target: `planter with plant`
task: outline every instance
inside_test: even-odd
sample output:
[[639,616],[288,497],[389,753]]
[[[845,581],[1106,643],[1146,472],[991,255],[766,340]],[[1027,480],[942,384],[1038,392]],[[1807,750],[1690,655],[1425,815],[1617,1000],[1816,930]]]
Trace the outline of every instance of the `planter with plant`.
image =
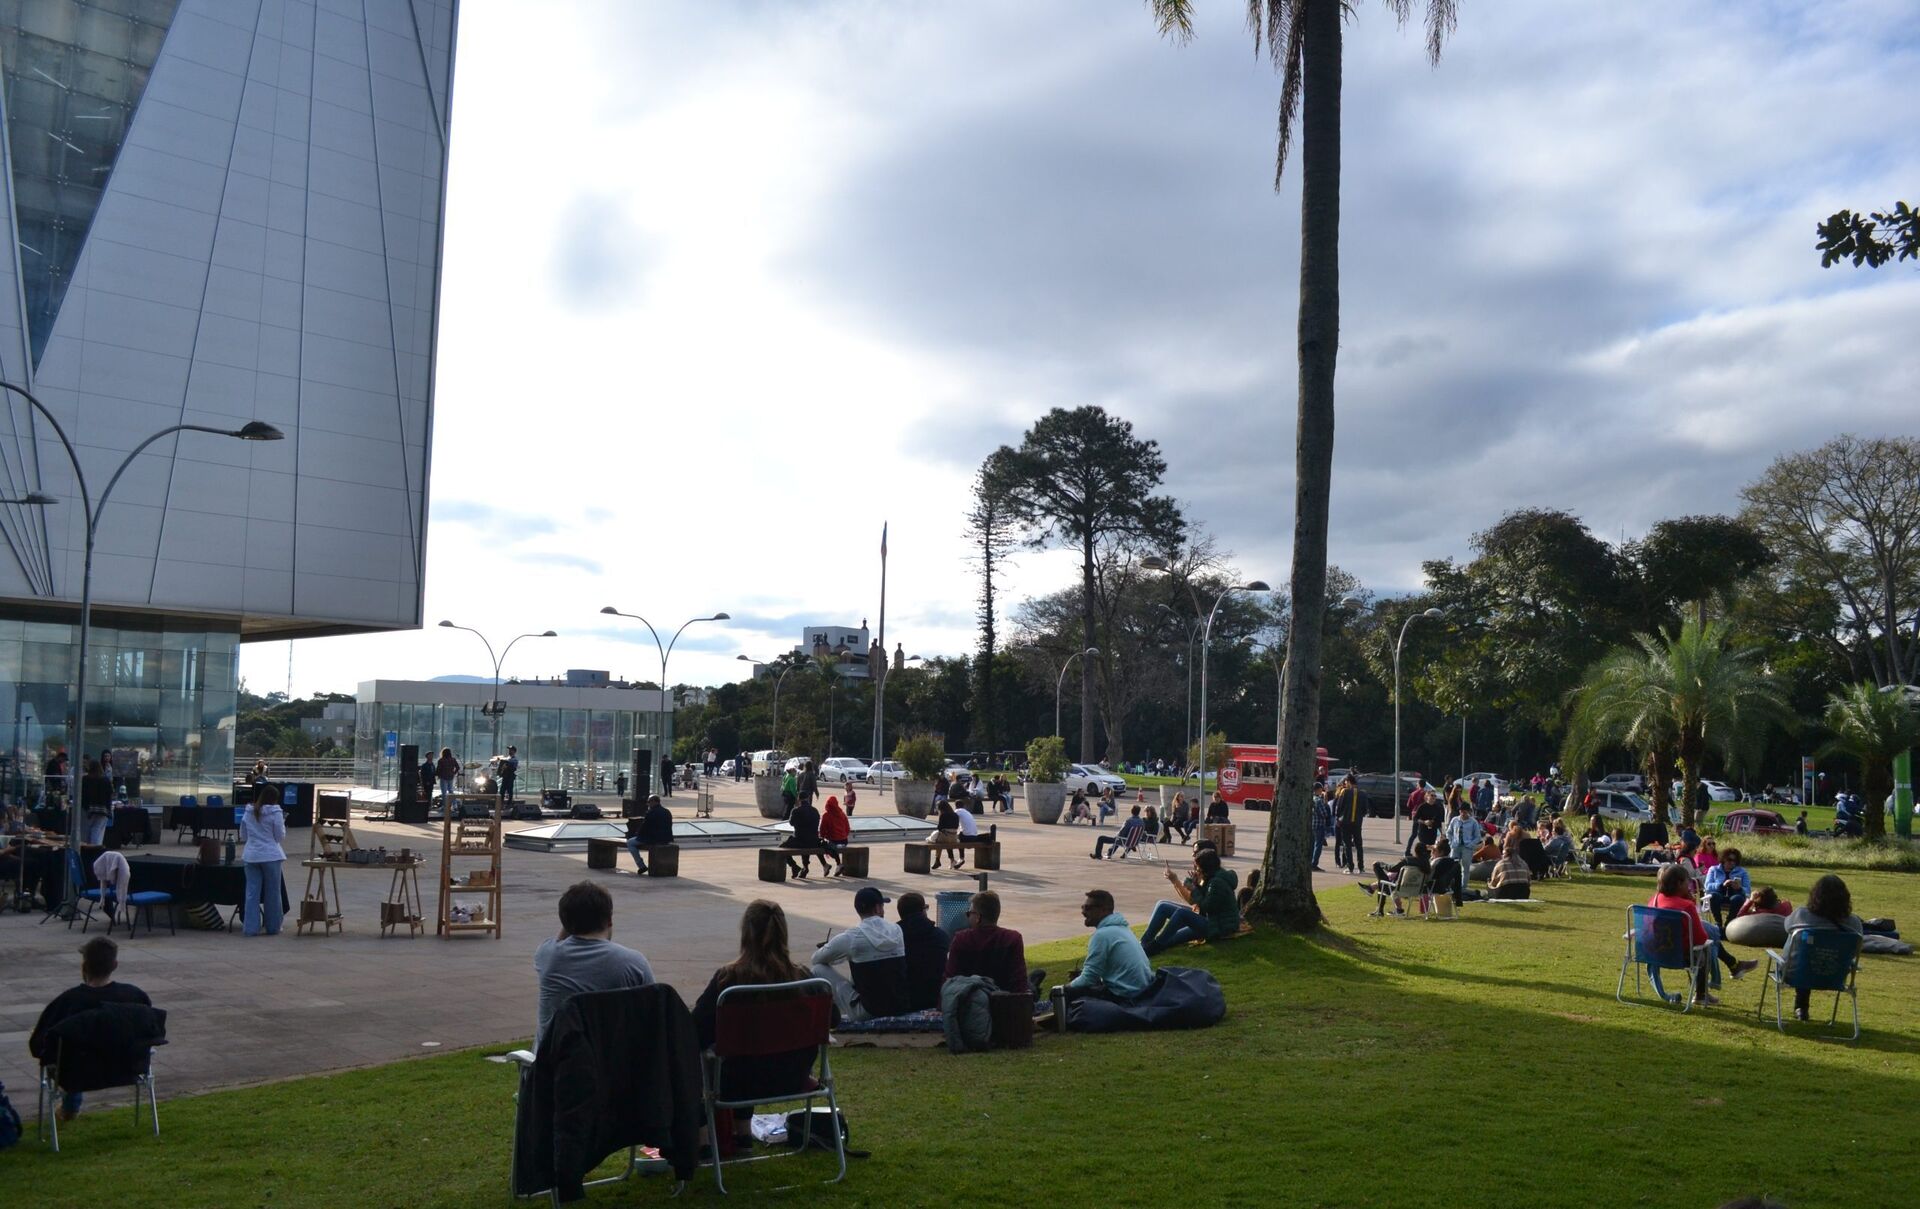
[[924,732],[900,738],[892,756],[904,769],[906,777],[893,783],[895,807],[898,813],[921,819],[927,818],[932,811],[934,780],[946,766],[946,753],[943,741]]
[[1026,810],[1031,820],[1043,824],[1057,824],[1064,810],[1067,789],[1062,781],[1069,767],[1065,752],[1064,739],[1058,736],[1045,736],[1032,741],[1027,745],[1028,779],[1025,789]]

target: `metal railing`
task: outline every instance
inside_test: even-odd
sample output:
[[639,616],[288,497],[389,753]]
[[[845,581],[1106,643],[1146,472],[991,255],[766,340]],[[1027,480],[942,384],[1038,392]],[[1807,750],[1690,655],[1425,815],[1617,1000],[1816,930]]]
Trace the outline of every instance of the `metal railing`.
[[[271,779],[278,781],[329,783],[352,783],[354,779],[354,759],[351,755],[339,757],[300,758],[265,757]],[[247,777],[257,757],[235,755],[232,774],[240,779]]]

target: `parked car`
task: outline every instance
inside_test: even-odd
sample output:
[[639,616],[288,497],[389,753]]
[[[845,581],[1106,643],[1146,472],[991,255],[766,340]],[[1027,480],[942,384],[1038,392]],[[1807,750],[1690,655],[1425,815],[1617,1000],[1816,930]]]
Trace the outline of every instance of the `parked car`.
[[763,749],[751,753],[751,771],[754,776],[772,775],[782,768],[788,757],[784,751],[777,749]]
[[[1742,800],[1740,792],[1722,782],[1703,779],[1699,783],[1708,790],[1711,802],[1738,802]],[[1679,800],[1684,783],[1676,778],[1671,784],[1670,790],[1673,800]]]
[[1371,817],[1392,818],[1397,808],[1403,817],[1407,816],[1406,802],[1416,787],[1433,788],[1410,773],[1402,773],[1395,787],[1395,778],[1383,773],[1361,773],[1356,776],[1356,784],[1362,796],[1367,814]]
[[1094,796],[1111,787],[1117,793],[1125,790],[1127,785],[1124,779],[1101,764],[1072,764],[1063,780],[1068,792],[1080,790]]
[[881,760],[868,765],[870,779],[876,781],[908,780],[907,770],[896,760]]
[[1743,808],[1727,812],[1722,818],[1722,829],[1727,834],[1791,835],[1796,833],[1793,825],[1779,812],[1762,808]]
[[1496,799],[1508,796],[1511,789],[1509,781],[1495,773],[1487,772],[1475,772],[1451,781],[1451,785],[1471,789],[1476,781],[1493,781]]
[[1592,783],[1596,789],[1603,788],[1615,791],[1642,794],[1646,793],[1648,788],[1644,776],[1637,773],[1611,773]]
[[[1653,816],[1651,803],[1640,794],[1602,787],[1596,784],[1592,791],[1596,804],[1597,813],[1604,820],[1626,823],[1639,823],[1652,821]],[[1576,805],[1569,795],[1569,807]]]
[[821,781],[836,784],[846,779],[865,782],[870,776],[870,767],[866,762],[854,757],[831,757],[822,761],[818,774]]

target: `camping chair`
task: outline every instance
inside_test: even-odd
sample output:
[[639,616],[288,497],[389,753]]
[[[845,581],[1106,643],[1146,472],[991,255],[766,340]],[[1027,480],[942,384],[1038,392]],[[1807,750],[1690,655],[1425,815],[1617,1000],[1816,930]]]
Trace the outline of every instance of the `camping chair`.
[[[1784,1033],[1783,996],[1784,989],[1834,992],[1834,1009],[1829,1021],[1829,1030],[1835,1025],[1841,995],[1852,1001],[1853,1031],[1846,1041],[1858,1039],[1860,1027],[1856,980],[1863,936],[1847,930],[1803,928],[1790,934],[1784,950],[1766,950],[1768,965],[1757,1014],[1763,1014],[1767,986],[1771,985],[1775,998],[1777,1027]],[[1830,1031],[1823,1037],[1838,1040],[1838,1035]]]
[[[133,1109],[136,1123],[140,1120],[142,1091],[150,1110],[154,1137],[160,1132],[154,1081],[151,1068],[153,1049],[165,1043],[165,1012],[116,1003],[68,1018],[49,1032],[50,1053],[41,1059],[38,1102],[39,1136],[57,1153],[59,1148],[57,1108],[63,1093],[83,1093],[125,1086],[134,1087]],[[156,1033],[129,1043],[114,1053],[74,1042],[66,1034],[69,1025],[95,1012],[130,1009],[144,1013]]]
[[[1687,915],[1680,911],[1636,905],[1628,907],[1629,929],[1624,935],[1625,949],[1616,990],[1616,1000],[1630,1006],[1646,1006],[1640,972],[1644,968],[1654,991],[1667,1004],[1681,1003],[1683,1014],[1694,1006],[1699,973],[1712,958],[1712,945],[1691,946]],[[1666,992],[1660,980],[1660,970],[1685,971],[1687,980],[1685,993],[1675,994]],[[1633,969],[1637,997],[1631,1001],[1624,998],[1624,985],[1629,966]]]
[[1391,883],[1378,882],[1375,889],[1376,909],[1373,914],[1384,917],[1386,905],[1390,897],[1414,901],[1418,913],[1425,915],[1430,905],[1427,883],[1427,872],[1409,864],[1400,870],[1396,881]]
[[[703,1066],[703,1094],[714,1175],[719,1190],[725,1194],[722,1166],[777,1157],[768,1153],[723,1161],[721,1155],[717,1111],[803,1101],[807,1135],[792,1151],[799,1154],[812,1145],[826,1146],[813,1129],[815,1099],[824,1098],[839,1171],[828,1183],[840,1182],[846,1175],[846,1151],[829,1058],[830,1027],[834,1000],[831,985],[824,979],[814,978],[786,983],[732,986],[722,991],[717,1002],[715,1043]],[[728,1061],[751,1064],[752,1060],[818,1048],[818,1070],[787,1089],[757,1085],[742,1089],[733,1087],[728,1078]],[[750,1091],[752,1095],[739,1099],[742,1091]]]

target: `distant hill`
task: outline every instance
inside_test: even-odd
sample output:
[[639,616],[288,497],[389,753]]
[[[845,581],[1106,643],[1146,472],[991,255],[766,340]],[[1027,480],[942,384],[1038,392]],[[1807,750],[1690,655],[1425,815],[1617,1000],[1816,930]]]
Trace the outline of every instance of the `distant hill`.
[[492,684],[492,677],[482,676],[462,674],[450,674],[431,678],[431,682],[474,684]]

